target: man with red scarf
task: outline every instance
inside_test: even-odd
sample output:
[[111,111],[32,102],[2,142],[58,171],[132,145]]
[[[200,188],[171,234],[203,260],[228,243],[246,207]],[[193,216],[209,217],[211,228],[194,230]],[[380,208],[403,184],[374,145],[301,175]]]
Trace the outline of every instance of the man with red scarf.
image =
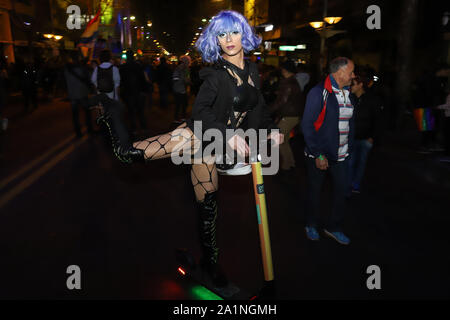
[[349,87],[354,77],[354,64],[349,58],[339,57],[332,60],[329,67],[329,74],[324,81],[312,88],[307,97],[304,114],[301,125],[305,140],[305,151],[308,186],[307,190],[306,233],[308,240],[319,240],[318,225],[319,220],[320,198],[321,189],[327,170],[332,175],[334,188],[333,205],[333,211],[323,231],[328,236],[334,239],[341,244],[348,245],[351,240],[342,232],[342,226],[345,210],[345,199],[348,183],[348,158],[352,148],[354,137],[353,99],[350,95]]

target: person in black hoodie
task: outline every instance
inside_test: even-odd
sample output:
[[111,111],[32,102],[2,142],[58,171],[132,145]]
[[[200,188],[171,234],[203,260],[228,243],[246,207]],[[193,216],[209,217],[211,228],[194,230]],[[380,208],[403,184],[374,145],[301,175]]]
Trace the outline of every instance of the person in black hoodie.
[[167,108],[168,104],[168,97],[170,89],[172,72],[167,63],[165,57],[161,57],[160,59],[160,63],[156,68],[156,73],[158,86],[159,90],[160,100],[160,107],[163,108]]
[[357,100],[355,108],[355,138],[353,150],[350,156],[349,167],[350,190],[354,193],[360,193],[361,182],[363,178],[366,164],[369,154],[375,142],[379,140],[381,128],[382,107],[382,100],[371,90],[368,87],[369,79],[362,73],[354,78],[351,88],[352,94],[356,96]]
[[144,111],[144,104],[145,100],[141,98],[148,86],[147,80],[146,80],[143,67],[134,59],[134,52],[131,50],[127,50],[126,55],[127,59],[125,64],[124,64],[119,68],[121,81],[120,83],[121,89],[121,95],[128,109],[130,124],[130,130],[134,133],[136,132],[137,124],[137,119],[140,123],[141,129],[146,129],[147,127]]
[[89,77],[89,72],[87,66],[83,63],[80,62],[80,53],[77,51],[73,51],[71,55],[69,62],[64,69],[64,73],[66,81],[68,97],[70,101],[72,109],[72,117],[74,130],[78,138],[82,137],[81,127],[79,117],[79,112],[80,108],[84,109],[87,129],[89,134],[93,133],[91,114],[91,110],[83,107],[82,101],[86,100],[91,90],[91,85]]
[[[271,119],[260,90],[259,74],[256,65],[244,60],[244,52],[248,52],[258,47],[261,41],[242,14],[232,11],[221,11],[204,30],[196,45],[204,60],[214,66],[202,68],[199,75],[203,80],[193,107],[192,117],[171,132],[142,140],[131,144],[119,116],[120,105],[103,95],[99,96],[95,99],[101,101],[106,112],[99,120],[105,124],[112,136],[114,153],[122,162],[145,161],[171,157],[185,151],[187,147],[197,149],[203,138],[203,133],[209,129],[215,129],[221,133],[221,138],[226,145],[243,157],[249,154],[250,149],[244,137],[236,133],[228,139],[227,129],[243,128],[244,121],[247,128],[271,130],[268,139],[272,139],[275,146],[283,143],[283,136]],[[202,265],[203,269],[217,287],[226,286],[228,282],[218,263],[218,248],[216,244],[217,195],[218,187],[217,154],[210,156],[203,156],[192,163],[190,174],[199,211],[201,245],[203,250]],[[197,130],[199,123],[203,131]],[[93,106],[97,101],[90,102]]]
[[37,91],[38,90],[37,85],[38,81],[37,80],[37,70],[34,64],[30,58],[26,62],[25,66],[22,71],[21,78],[21,85],[22,93],[24,100],[24,113],[28,113],[29,109],[30,101],[33,107],[33,110],[36,110],[38,106]]

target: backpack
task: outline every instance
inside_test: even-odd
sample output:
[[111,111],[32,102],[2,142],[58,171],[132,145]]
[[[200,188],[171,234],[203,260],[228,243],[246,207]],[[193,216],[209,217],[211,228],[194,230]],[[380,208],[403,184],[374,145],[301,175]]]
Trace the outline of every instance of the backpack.
[[104,68],[98,67],[97,70],[97,88],[99,92],[104,93],[108,93],[113,91],[114,90],[113,71],[113,67],[112,65],[108,68]]

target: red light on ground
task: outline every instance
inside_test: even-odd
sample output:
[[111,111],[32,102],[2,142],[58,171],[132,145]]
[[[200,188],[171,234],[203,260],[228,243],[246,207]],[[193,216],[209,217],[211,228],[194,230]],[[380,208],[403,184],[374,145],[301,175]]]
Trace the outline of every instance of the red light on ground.
[[178,272],[184,276],[185,274],[186,276],[186,273],[180,266],[178,269]]

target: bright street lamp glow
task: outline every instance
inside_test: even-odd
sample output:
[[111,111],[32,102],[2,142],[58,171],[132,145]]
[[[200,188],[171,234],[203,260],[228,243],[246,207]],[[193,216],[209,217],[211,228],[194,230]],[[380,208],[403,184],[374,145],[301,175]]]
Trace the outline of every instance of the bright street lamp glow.
[[308,23],[313,27],[313,28],[318,29],[323,27],[324,23],[323,21],[316,21]]
[[325,17],[324,20],[329,24],[335,24],[339,22],[342,18],[343,17]]
[[265,32],[272,31],[274,27],[273,24],[269,24],[271,25],[266,26],[264,30]]

